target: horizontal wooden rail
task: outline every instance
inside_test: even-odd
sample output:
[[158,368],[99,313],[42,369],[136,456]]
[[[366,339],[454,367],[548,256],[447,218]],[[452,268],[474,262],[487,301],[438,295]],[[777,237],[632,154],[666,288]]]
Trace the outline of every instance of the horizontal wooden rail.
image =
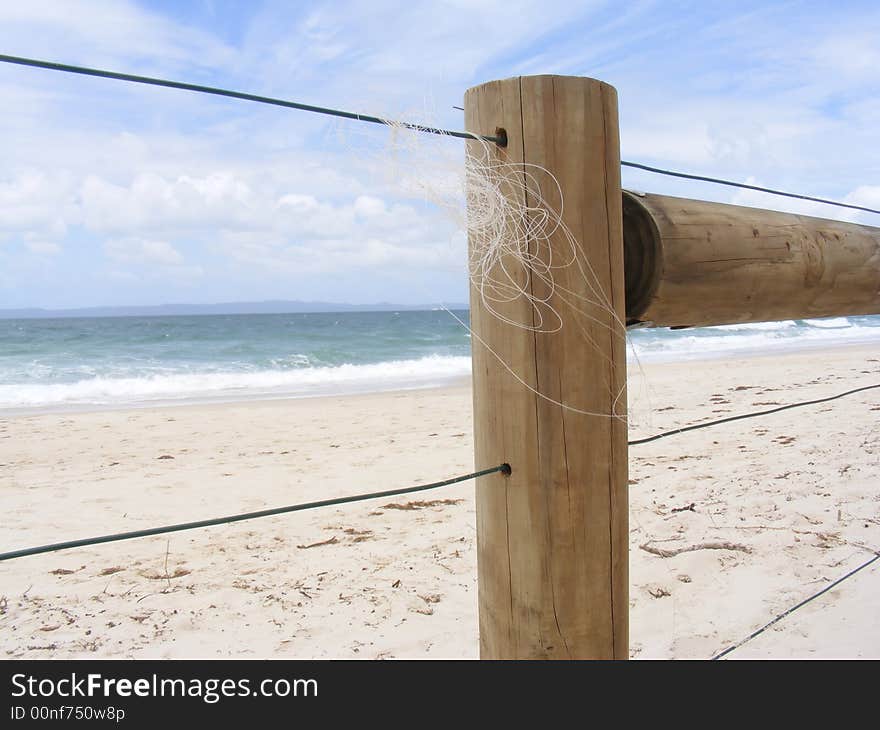
[[773,211],[672,197],[623,191],[623,203],[627,324],[660,327],[683,327],[880,313],[880,228]]

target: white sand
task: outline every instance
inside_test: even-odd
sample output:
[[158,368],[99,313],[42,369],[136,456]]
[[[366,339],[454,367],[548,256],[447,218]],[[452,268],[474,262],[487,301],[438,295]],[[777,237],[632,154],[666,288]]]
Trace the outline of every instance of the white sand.
[[[0,657],[476,657],[477,651],[474,485],[469,483],[426,493],[13,560],[0,566]],[[0,551],[441,479],[473,469],[470,390],[465,387],[347,397],[14,417],[0,420]],[[631,450],[631,645],[633,657],[709,657],[870,557],[869,547],[880,548],[880,389],[827,403],[677,436]],[[630,379],[635,437],[698,421],[831,394],[880,381],[880,351],[861,348],[738,361],[652,365]],[[880,657],[880,561],[735,652],[732,657]],[[709,541],[737,542],[751,551],[699,550],[664,559],[639,548],[645,543],[669,550]],[[447,501],[416,509],[387,508],[425,500]]]

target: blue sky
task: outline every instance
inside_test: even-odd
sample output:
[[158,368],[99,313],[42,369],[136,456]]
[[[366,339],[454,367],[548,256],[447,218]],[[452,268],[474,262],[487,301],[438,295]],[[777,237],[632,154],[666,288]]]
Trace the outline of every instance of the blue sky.
[[[600,78],[618,87],[623,158],[880,207],[880,7],[874,2],[556,2],[552,0],[268,2],[221,0],[31,0],[0,4],[0,52],[203,83],[461,129],[461,99],[466,88],[496,78],[543,72]],[[403,195],[394,178],[401,167],[429,178],[453,171],[463,151],[462,142],[431,138],[408,159],[405,152],[389,161],[387,130],[295,112],[178,92],[0,64],[0,307],[61,307],[282,299],[406,303],[467,300],[465,240],[453,222],[431,206]],[[877,216],[625,171],[623,185],[647,191],[745,204],[877,224]]]

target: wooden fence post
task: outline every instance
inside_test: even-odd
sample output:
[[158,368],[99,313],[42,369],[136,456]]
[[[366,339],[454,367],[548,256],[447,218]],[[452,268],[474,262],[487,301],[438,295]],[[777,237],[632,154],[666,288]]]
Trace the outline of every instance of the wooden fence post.
[[[628,536],[626,386],[624,286],[619,139],[615,88],[587,77],[533,76],[494,81],[470,89],[465,96],[466,130],[493,136],[499,128],[507,132],[507,147],[490,146],[488,155],[531,171],[542,184],[542,194],[557,211],[561,202],[551,179],[527,165],[542,166],[557,179],[564,198],[563,220],[589,266],[616,316],[579,298],[594,298],[584,273],[575,265],[553,270],[558,289],[551,294],[544,281],[521,272],[520,286],[548,302],[561,317],[562,328],[552,333],[512,326],[488,311],[478,291],[471,287],[476,468],[507,462],[513,467],[511,476],[493,475],[477,480],[477,517],[480,641],[482,658],[628,658]],[[555,263],[571,259],[570,240],[557,231],[546,243],[529,242],[530,253]],[[531,322],[535,312],[527,296],[494,307],[515,322]],[[527,184],[506,191],[521,203],[532,204]],[[467,142],[472,155],[486,154],[480,142]],[[577,410],[619,416],[585,415]]]

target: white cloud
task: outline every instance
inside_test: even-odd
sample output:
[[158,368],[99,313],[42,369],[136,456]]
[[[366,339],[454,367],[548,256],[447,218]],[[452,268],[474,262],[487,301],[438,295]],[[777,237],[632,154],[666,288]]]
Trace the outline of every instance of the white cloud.
[[60,245],[49,241],[35,240],[25,242],[26,248],[32,253],[45,256],[53,256],[61,253],[62,249]]
[[[818,44],[812,52],[816,65],[831,73],[846,75],[848,81],[863,81],[876,82],[877,70],[880,65],[880,49],[877,42],[877,34],[875,30],[870,31],[847,29],[844,33],[833,34]],[[875,21],[880,20],[880,14],[876,14]]]
[[173,246],[166,241],[135,238],[125,238],[121,239],[112,239],[105,242],[104,246],[105,252],[110,259],[118,262],[136,264],[157,264],[163,266],[176,266],[183,263],[184,258]]
[[331,277],[342,272],[391,270],[397,275],[404,275],[408,272],[437,270],[458,271],[465,282],[464,246],[462,241],[453,237],[448,240],[414,246],[387,238],[369,237],[327,239],[318,243],[310,241],[303,244],[268,238],[258,234],[231,233],[224,235],[217,248],[236,261],[262,272],[269,277],[298,277],[317,274]]
[[354,203],[354,210],[357,215],[366,218],[373,218],[386,212],[386,206],[383,200],[370,195],[363,195],[357,197]]
[[857,188],[848,195],[846,201],[858,205],[880,209],[880,185],[865,185]]
[[158,230],[171,231],[179,235],[181,231],[235,224],[250,208],[253,194],[247,183],[227,172],[218,172],[202,177],[183,175],[170,179],[155,173],[138,173],[126,184],[116,184],[95,175],[89,175],[83,182],[81,190],[83,221],[88,228],[98,232],[133,233]]
[[441,3],[419,0],[403,3],[378,0],[353,0],[310,7],[308,13],[291,19],[288,3],[267,2],[253,19],[242,50],[243,62],[252,77],[262,79],[268,88],[279,92],[310,87],[329,104],[345,102],[350,108],[355,100],[367,100],[377,115],[384,109],[434,109],[433,99],[441,99],[441,118],[461,119],[446,103],[458,103],[466,86],[477,82],[479,69],[540,40],[546,34],[566,28],[595,9],[611,4],[606,0],[588,0],[576,3],[559,0],[486,0],[478,3],[462,0]]
[[316,198],[312,195],[308,195],[289,193],[281,197],[278,202],[278,207],[282,208],[286,207],[298,213],[308,214],[318,210],[320,206]]
[[155,68],[159,67],[200,66],[210,68],[233,63],[234,51],[208,32],[188,27],[126,0],[79,0],[74,4],[64,0],[28,0],[28,2],[0,2],[0,41],[5,53],[13,55],[50,57],[54,60],[96,64],[117,61],[135,62]]
[[[880,163],[875,139],[880,120],[877,43],[868,30],[878,15],[846,12],[823,24],[822,13],[791,15],[782,6],[730,10],[703,3],[691,13],[669,12],[665,4],[635,0],[623,9],[608,2],[577,3],[531,0],[400,4],[377,0],[308,5],[269,1],[248,12],[233,47],[219,28],[200,28],[127,0],[81,0],[73,13],[68,2],[0,3],[0,45],[7,52],[195,80],[311,102],[362,111],[459,127],[463,116],[452,108],[468,85],[517,73],[569,73],[593,75],[616,84],[620,96],[622,153],[628,159],[785,189],[877,205],[877,189],[869,175]],[[401,196],[402,181],[443,189],[462,158],[458,141],[419,138],[396,158],[388,153],[386,129],[242,103],[4,66],[0,70],[0,99],[13,113],[0,116],[0,239],[77,251],[141,269],[210,278],[214,266],[288,277],[304,271],[341,276],[369,271],[372,279],[388,281],[394,272],[465,271],[464,241],[436,210]],[[624,171],[642,189],[848,218],[843,210]],[[1,250],[23,256],[21,247],[4,245]]]
[[72,177],[65,173],[56,171],[27,169],[6,180],[0,178],[0,231],[63,236],[69,224],[78,220],[78,210],[74,199],[75,183]]

